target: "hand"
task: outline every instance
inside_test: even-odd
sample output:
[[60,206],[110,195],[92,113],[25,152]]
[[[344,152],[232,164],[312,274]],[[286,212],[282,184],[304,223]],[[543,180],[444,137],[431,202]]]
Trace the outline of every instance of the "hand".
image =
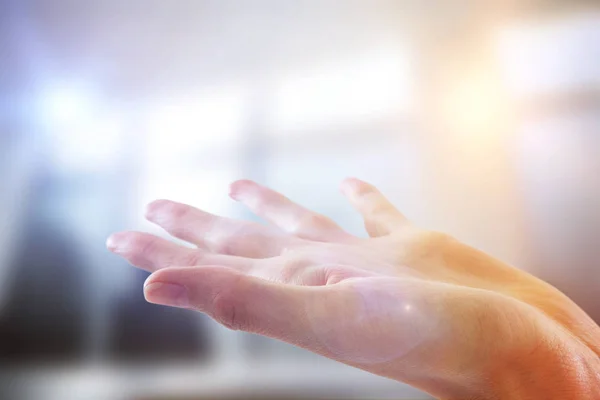
[[576,305],[555,288],[522,271],[509,266],[442,233],[418,229],[390,204],[376,188],[354,178],[342,183],[342,192],[363,216],[370,239],[358,238],[344,231],[330,219],[299,206],[278,193],[247,180],[232,183],[230,196],[269,222],[269,226],[219,217],[183,204],[162,200],[149,204],[146,217],[174,236],[197,246],[191,249],[146,233],[125,232],[112,235],[107,242],[109,249],[152,274],[144,284],[144,296],[150,302],[202,311],[227,327],[277,338],[353,366],[412,385],[443,399],[600,399],[600,329]]

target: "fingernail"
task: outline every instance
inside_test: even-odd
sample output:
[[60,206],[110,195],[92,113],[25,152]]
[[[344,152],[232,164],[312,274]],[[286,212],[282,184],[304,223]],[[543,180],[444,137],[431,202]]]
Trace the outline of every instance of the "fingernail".
[[190,306],[188,295],[185,287],[177,284],[158,282],[145,285],[144,290],[144,294],[147,301],[151,303],[184,308],[189,308]]

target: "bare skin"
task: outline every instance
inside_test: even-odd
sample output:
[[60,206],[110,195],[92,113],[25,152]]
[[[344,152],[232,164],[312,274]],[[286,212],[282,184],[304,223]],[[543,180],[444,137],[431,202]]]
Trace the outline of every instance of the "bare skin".
[[293,344],[341,362],[415,386],[441,399],[600,399],[600,328],[575,304],[551,285],[443,234],[414,227],[374,186],[351,177],[342,183],[341,190],[364,219],[370,239],[352,236],[326,217],[303,208],[277,192],[247,180],[232,183],[230,196],[269,222],[268,225],[219,217],[183,204],[159,199],[148,206],[146,217],[174,236],[197,246],[192,249],[140,231],[112,234],[106,246],[135,265],[152,273],[143,286],[148,302],[202,311],[228,328],[261,334]]

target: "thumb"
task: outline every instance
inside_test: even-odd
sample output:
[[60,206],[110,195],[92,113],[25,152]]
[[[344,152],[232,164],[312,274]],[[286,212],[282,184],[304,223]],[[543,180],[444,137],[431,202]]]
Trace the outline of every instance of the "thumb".
[[231,329],[257,333],[284,341],[316,351],[313,330],[308,314],[316,312],[327,313],[321,298],[325,292],[323,288],[296,286],[270,282],[260,278],[246,275],[230,268],[219,266],[204,266],[200,267],[173,267],[160,270],[151,275],[144,284],[144,293],[146,300],[152,303],[191,309],[205,313],[221,324]]
[[365,228],[371,237],[385,236],[408,224],[406,217],[396,209],[392,203],[376,188],[368,183],[354,178],[348,178],[342,182],[341,189],[352,205],[362,216],[364,220]]

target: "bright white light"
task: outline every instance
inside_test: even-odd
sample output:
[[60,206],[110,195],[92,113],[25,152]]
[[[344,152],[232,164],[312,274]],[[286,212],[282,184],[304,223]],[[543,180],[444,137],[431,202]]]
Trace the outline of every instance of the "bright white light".
[[245,116],[245,103],[244,94],[238,87],[231,90],[227,89],[191,96],[187,96],[162,104],[152,111],[148,117],[148,135],[145,139],[149,161],[154,162],[169,159],[180,159],[190,154],[196,154],[203,150],[213,150],[215,146],[232,145],[239,141]]
[[351,124],[358,121],[387,116],[406,111],[410,104],[411,97],[410,70],[406,55],[394,46],[358,55],[356,59],[352,59],[341,63],[334,63],[283,78],[276,86],[273,107],[274,131],[280,133],[289,130],[301,131],[308,127],[336,124]]
[[164,165],[157,168],[146,169],[138,179],[138,188],[139,196],[133,209],[134,214],[138,219],[140,227],[147,227],[159,234],[161,230],[148,224],[139,212],[150,202],[157,199],[169,199],[193,205],[207,211],[221,215],[227,215],[231,210],[232,202],[227,201],[228,186],[237,176],[233,170],[227,169],[205,169],[191,168],[185,165],[178,166]]
[[44,126],[55,127],[61,127],[83,123],[94,115],[94,103],[90,95],[85,89],[67,85],[63,86],[58,85],[43,92],[39,99],[39,108],[38,113]]
[[57,170],[70,174],[103,171],[114,167],[116,158],[120,156],[123,143],[123,135],[120,118],[105,108],[105,104],[100,104],[94,92],[88,85],[80,83],[64,83],[49,86],[42,91],[38,99],[37,117],[47,137],[51,157]]
[[409,312],[409,310],[410,312],[412,308],[411,305],[408,304],[404,306],[405,311]]
[[509,85],[516,95],[542,95],[574,90],[596,88],[600,87],[600,59],[597,55],[600,50],[600,13],[582,12],[565,18],[548,20],[536,23],[522,23],[507,27],[498,32],[496,49]]
[[495,122],[497,117],[503,110],[504,105],[496,87],[496,83],[483,74],[472,74],[468,79],[460,81],[447,92],[452,95],[446,97],[446,110],[449,120],[453,122],[457,130],[463,134],[470,135],[475,133],[479,135],[493,128]]
[[105,171],[116,166],[115,161],[122,155],[121,151],[124,143],[124,137],[118,120],[105,117],[93,119],[75,126],[51,130],[51,154],[55,165],[69,173],[75,173],[97,171]]

